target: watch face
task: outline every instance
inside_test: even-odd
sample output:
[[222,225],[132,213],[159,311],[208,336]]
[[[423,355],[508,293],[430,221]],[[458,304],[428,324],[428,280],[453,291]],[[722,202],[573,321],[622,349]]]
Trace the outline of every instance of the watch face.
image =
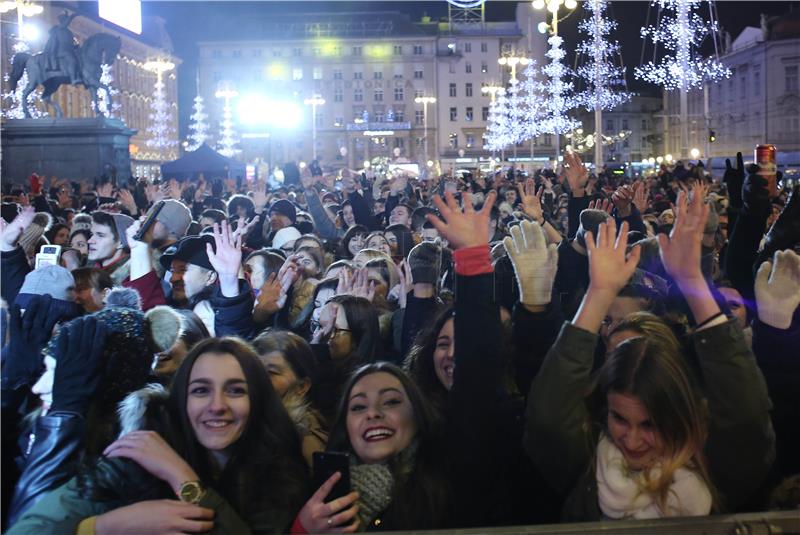
[[181,487],[180,492],[180,496],[183,501],[190,503],[197,503],[202,495],[202,490],[200,486],[197,482],[187,482]]

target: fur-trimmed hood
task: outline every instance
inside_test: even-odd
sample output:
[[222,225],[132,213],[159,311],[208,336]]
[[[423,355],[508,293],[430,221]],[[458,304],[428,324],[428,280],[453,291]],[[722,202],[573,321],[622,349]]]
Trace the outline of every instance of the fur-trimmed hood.
[[151,428],[148,414],[158,407],[162,407],[167,399],[169,394],[167,390],[161,385],[156,383],[152,383],[141,389],[135,391],[127,395],[122,402],[118,404],[117,412],[120,426],[120,437],[133,431]]

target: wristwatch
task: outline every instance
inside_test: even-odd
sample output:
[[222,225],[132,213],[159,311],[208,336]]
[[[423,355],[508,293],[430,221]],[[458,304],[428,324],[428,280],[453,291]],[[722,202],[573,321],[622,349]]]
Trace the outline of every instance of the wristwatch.
[[181,501],[197,505],[204,496],[206,492],[200,481],[195,480],[193,481],[187,481],[181,484],[178,494]]

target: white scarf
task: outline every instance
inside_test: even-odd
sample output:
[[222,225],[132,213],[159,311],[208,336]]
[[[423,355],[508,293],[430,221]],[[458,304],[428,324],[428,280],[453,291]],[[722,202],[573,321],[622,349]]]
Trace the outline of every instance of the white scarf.
[[[705,483],[692,470],[682,467],[675,470],[667,501],[667,511],[663,511],[651,496],[641,491],[639,483],[644,479],[640,472],[633,472],[628,469],[622,453],[604,434],[597,447],[596,475],[600,508],[605,516],[614,519],[632,518],[641,519],[688,516],[701,516],[710,514],[712,502],[710,491]],[[659,476],[660,469],[657,465],[650,472],[651,479]]]

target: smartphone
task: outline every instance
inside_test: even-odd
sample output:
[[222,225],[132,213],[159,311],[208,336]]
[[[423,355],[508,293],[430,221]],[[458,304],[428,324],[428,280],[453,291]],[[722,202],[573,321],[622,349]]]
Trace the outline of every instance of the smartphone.
[[154,224],[159,213],[165,207],[165,201],[161,200],[156,203],[150,210],[145,220],[137,232],[134,237],[134,241],[141,241],[149,230]]
[[329,479],[335,472],[341,472],[341,477],[325,499],[325,503],[346,495],[351,491],[350,474],[350,458],[349,454],[336,452],[313,452],[313,461],[314,487],[316,490]]
[[35,258],[35,269],[39,269],[41,267],[49,265],[59,265],[61,250],[61,245],[43,245]]

